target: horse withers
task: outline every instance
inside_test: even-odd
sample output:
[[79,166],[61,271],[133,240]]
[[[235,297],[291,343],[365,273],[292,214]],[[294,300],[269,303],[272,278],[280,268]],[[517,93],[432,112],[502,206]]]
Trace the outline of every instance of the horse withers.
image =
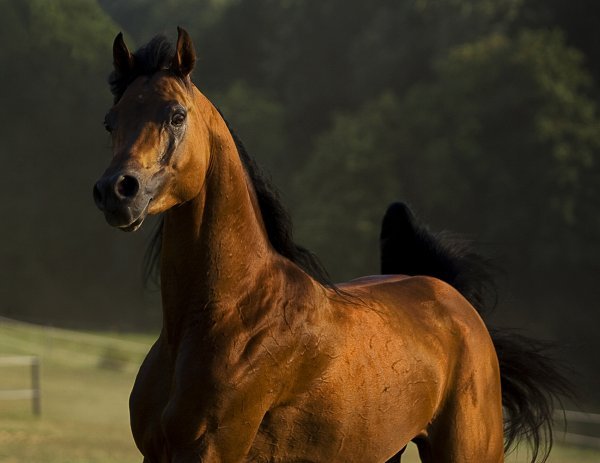
[[[551,393],[526,369],[502,368],[507,344],[499,350],[478,313],[465,297],[469,286],[462,278],[465,260],[456,257],[394,207],[389,211],[382,235],[384,260],[395,275],[370,276],[339,285],[332,285],[309,252],[293,243],[288,216],[217,109],[190,81],[196,58],[191,38],[181,28],[174,49],[164,37],[157,37],[132,55],[119,34],[114,43],[114,71],[109,79],[115,100],[104,122],[113,140],[113,159],[94,189],[94,198],[109,224],[125,231],[137,231],[148,214],[163,214],[160,244],[160,274],[163,315],[163,329],[139,370],[130,401],[131,423],[134,439],[146,462],[397,462],[409,441],[416,442],[422,462],[493,463],[504,461],[504,427],[503,398],[510,441],[519,436],[532,437],[537,451],[541,429],[550,425]],[[407,276],[419,261],[426,261],[421,276]],[[522,362],[528,352],[519,344],[511,353]],[[545,361],[533,355],[531,362]]]

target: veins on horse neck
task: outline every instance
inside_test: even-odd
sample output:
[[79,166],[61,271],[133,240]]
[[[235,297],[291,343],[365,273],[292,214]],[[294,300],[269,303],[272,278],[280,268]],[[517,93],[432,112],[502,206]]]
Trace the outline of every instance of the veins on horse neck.
[[235,301],[241,301],[259,280],[256,276],[270,266],[275,253],[269,243],[256,200],[233,140],[223,120],[217,113],[211,128],[211,157],[203,188],[197,196],[190,201],[168,211],[165,215],[161,272],[161,285],[165,328],[170,338],[179,338],[182,319],[219,316],[208,312],[231,306],[231,310],[239,311]]

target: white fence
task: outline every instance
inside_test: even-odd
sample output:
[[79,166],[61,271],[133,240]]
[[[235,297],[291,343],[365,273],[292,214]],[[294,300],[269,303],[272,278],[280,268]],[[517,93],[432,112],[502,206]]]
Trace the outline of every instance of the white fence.
[[41,415],[41,396],[40,373],[40,362],[38,357],[34,356],[0,356],[0,367],[9,367],[22,366],[29,367],[31,372],[31,389],[20,389],[4,390],[0,389],[0,400],[32,400],[32,412],[37,416]]

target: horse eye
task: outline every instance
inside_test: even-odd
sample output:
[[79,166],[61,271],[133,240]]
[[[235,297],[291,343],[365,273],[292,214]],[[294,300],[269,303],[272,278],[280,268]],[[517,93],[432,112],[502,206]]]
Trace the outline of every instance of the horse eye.
[[185,112],[179,111],[175,113],[174,113],[171,118],[171,124],[174,126],[181,126],[185,120],[186,116]]

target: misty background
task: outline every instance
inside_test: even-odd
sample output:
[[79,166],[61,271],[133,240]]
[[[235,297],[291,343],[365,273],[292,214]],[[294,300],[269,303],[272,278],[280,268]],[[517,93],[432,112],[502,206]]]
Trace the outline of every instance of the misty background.
[[194,74],[195,83],[223,112],[254,157],[273,180],[293,216],[297,240],[318,254],[336,281],[379,272],[378,233],[384,210],[391,201],[404,200],[433,231],[451,230],[475,241],[480,251],[491,258],[498,269],[498,306],[489,318],[492,325],[517,328],[521,333],[556,342],[558,355],[569,367],[584,409],[600,411],[600,169],[600,3],[592,0],[335,0],[128,0],[0,0],[0,158],[0,315],[20,320],[73,328],[155,332],[162,322],[158,289],[142,285],[141,263],[153,226],[149,222],[136,234],[126,234],[108,226],[92,202],[92,186],[110,161],[109,138],[101,123],[112,101],[106,80],[112,65],[112,39],[122,30],[132,51],[160,32],[175,40],[177,24],[187,28],[194,40],[198,59]]

